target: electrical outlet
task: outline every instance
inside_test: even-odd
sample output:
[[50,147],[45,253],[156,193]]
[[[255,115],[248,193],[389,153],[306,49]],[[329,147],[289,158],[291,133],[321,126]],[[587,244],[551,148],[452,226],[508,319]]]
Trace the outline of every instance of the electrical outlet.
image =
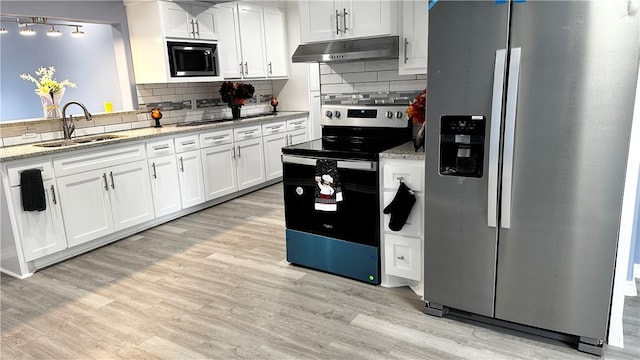
[[22,133],[22,139],[31,139],[36,138],[38,134],[32,130],[24,130]]

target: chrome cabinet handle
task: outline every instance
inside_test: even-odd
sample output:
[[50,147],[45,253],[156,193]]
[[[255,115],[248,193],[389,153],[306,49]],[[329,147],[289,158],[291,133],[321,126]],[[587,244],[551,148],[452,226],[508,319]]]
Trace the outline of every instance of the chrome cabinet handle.
[[195,141],[193,140],[185,142],[182,143],[183,146],[189,145],[191,145],[195,144]]
[[248,75],[248,63],[246,62],[244,63],[245,67],[245,75],[249,76]]
[[397,259],[400,260],[405,260],[404,256],[398,256]]
[[238,65],[240,65],[241,75],[244,75],[244,70],[242,62]]
[[50,189],[52,194],[52,198],[53,204],[57,204],[57,200],[55,190],[54,185],[51,185]]
[[408,60],[407,54],[408,40],[405,36],[404,41],[404,63],[406,64]]
[[232,159],[235,159],[236,154],[235,149],[235,147],[233,147],[231,148],[232,152]]
[[183,157],[181,157],[179,158],[180,166],[180,170],[184,173]]
[[487,223],[489,227],[497,227],[497,209],[498,187],[499,148],[502,111],[503,85],[505,69],[506,49],[501,49],[496,51],[495,59],[492,98],[490,126],[489,151],[488,178]]
[[160,150],[169,149],[170,146],[168,145],[164,145],[160,146],[154,147],[154,151]]
[[153,175],[152,175],[154,179],[157,179],[156,167],[155,163],[152,163]]
[[113,172],[110,172],[111,184],[112,189],[115,189],[115,185],[114,181]]
[[103,173],[104,186],[105,190],[109,191],[108,190],[108,185],[106,173]]
[[240,147],[238,144],[237,149],[237,157],[240,158],[241,158],[241,154]]
[[339,13],[337,9],[335,10],[336,14],[336,35],[339,35],[340,31],[341,31],[339,27],[339,18],[341,15]]
[[346,35],[346,33],[348,29],[346,24],[347,24],[346,16],[349,14],[346,12],[346,8],[343,8],[343,31]]
[[292,135],[293,134],[289,134],[289,145],[292,145],[293,144]]
[[191,22],[192,31],[193,32],[191,32],[194,38],[195,38],[196,35],[195,32],[194,19],[191,19],[190,24]]
[[196,32],[198,36],[199,38],[200,36],[199,25],[199,21],[196,19],[195,18]]
[[269,62],[268,64],[269,70],[269,74],[272,74],[272,62]]

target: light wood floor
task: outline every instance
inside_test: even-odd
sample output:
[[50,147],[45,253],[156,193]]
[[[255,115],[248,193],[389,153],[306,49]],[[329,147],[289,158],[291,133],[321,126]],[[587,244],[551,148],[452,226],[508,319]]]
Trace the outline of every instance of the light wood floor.
[[[597,359],[566,346],[539,341],[453,320],[431,317],[422,313],[424,303],[408,288],[386,289],[290,265],[285,260],[282,184],[276,185],[152,229],[40,271],[24,281],[1,275],[1,359],[145,359],[150,358],[177,359],[203,358],[224,359],[546,359]],[[640,300],[629,298],[626,314],[627,351],[607,348],[606,359],[639,359]]]

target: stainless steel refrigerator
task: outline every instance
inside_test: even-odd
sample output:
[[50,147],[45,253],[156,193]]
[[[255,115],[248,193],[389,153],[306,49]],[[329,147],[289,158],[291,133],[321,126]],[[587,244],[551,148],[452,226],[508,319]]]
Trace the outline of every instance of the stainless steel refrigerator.
[[608,325],[623,191],[639,61],[639,11],[628,1],[440,1],[432,5],[429,13],[425,201],[424,292],[427,314],[440,315],[453,310],[529,330],[575,337],[581,350],[599,353]]

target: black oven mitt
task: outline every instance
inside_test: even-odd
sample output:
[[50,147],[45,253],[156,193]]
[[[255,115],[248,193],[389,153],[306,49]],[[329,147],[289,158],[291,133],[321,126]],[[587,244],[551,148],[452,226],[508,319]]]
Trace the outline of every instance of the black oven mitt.
[[397,192],[394,198],[390,204],[384,208],[383,213],[386,214],[392,214],[389,223],[389,228],[393,231],[398,231],[402,229],[416,201],[414,193],[404,182],[401,182]]

